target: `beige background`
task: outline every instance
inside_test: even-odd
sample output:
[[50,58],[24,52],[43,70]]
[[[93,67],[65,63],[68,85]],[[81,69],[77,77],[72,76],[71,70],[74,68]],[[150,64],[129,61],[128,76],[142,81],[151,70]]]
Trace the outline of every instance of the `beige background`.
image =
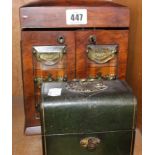
[[[142,4],[141,0],[114,0],[112,1],[117,2],[125,5],[129,7],[131,11],[131,22],[130,26],[129,45],[129,54],[128,59],[127,76],[127,80],[130,85],[133,89],[134,92],[137,97],[138,101],[138,126],[141,130],[142,123],[141,119],[142,111],[142,98],[141,100],[142,85],[141,83],[142,79],[141,74],[142,76],[142,67],[141,69],[142,63],[142,51],[141,47],[142,41],[141,43],[142,33],[141,34],[142,27],[142,23],[141,25],[142,19],[142,8]],[[20,41],[20,33],[19,12],[19,7],[29,2],[33,1],[35,0],[13,0],[13,100],[20,98],[23,96],[22,89],[22,79],[21,66]]]

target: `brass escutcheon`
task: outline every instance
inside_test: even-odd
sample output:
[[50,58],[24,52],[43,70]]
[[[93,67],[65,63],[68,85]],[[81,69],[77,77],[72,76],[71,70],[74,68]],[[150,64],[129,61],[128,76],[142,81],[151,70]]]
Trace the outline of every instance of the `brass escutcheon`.
[[60,45],[61,44],[65,43],[65,39],[64,36],[58,36],[57,41]]
[[89,35],[89,43],[92,44],[96,44],[96,36],[95,35],[91,35],[90,37]]

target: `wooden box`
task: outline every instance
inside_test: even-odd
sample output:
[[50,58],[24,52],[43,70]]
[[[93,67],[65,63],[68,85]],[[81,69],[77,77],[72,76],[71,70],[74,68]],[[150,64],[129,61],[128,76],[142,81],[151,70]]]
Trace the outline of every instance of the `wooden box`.
[[21,36],[21,42],[22,64],[24,93],[25,115],[25,123],[26,133],[29,134],[40,133],[40,123],[39,108],[41,100],[40,99],[40,89],[43,81],[64,81],[76,78],[87,78],[120,79],[125,80],[126,76],[127,55],[128,49],[129,8],[124,6],[110,2],[96,1],[70,1],[66,2],[60,1],[45,1],[43,2],[37,2],[31,3],[20,8]]

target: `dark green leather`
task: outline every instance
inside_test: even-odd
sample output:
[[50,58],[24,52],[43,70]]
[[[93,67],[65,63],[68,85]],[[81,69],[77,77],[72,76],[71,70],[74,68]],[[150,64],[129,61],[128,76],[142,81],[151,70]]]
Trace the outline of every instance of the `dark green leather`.
[[[42,88],[42,101],[41,106],[42,128],[43,139],[45,146],[44,153],[47,155],[106,155],[131,155],[132,147],[134,136],[136,109],[136,100],[127,84],[124,81],[115,80],[111,81],[104,81],[105,85],[109,87],[101,92],[93,93],[77,93],[66,90],[66,83],[58,82],[47,83],[43,83]],[[101,138],[101,144],[96,151],[91,152],[80,147],[80,138],[84,136],[83,134],[88,134],[98,136]],[[60,96],[48,96],[48,91],[52,88],[62,88],[62,92]]]
[[[46,149],[45,153],[47,153],[47,155],[131,155],[133,151],[132,149],[131,151],[132,144],[133,146],[132,134],[134,135],[134,131],[133,132],[131,131],[123,131],[121,132],[110,132],[99,134],[91,134],[89,135],[85,134],[67,135],[47,136],[45,137],[46,141]],[[101,142],[95,150],[91,151],[88,150],[81,147],[79,141],[84,137],[88,137],[86,136],[91,136],[100,138]]]

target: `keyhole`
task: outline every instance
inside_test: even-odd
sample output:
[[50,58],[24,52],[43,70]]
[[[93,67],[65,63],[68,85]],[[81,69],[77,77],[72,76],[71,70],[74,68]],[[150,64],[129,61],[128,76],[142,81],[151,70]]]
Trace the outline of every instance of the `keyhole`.
[[89,38],[90,45],[91,44],[96,44],[96,36],[95,35],[91,35]]
[[58,43],[62,44],[66,41],[65,40],[64,36],[59,36],[57,40],[58,42]]

